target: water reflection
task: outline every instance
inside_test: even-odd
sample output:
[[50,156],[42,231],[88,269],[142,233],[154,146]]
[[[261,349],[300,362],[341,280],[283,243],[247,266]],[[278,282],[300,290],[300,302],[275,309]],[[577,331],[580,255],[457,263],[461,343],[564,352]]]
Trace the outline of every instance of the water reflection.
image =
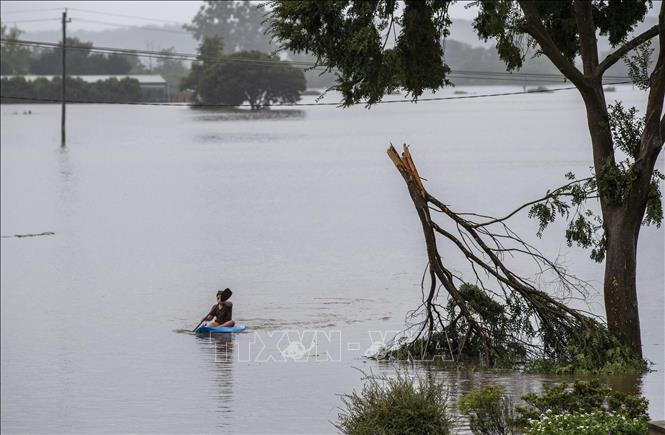
[[271,120],[300,119],[305,118],[305,111],[294,109],[265,109],[253,111],[249,110],[222,108],[224,109],[198,108],[193,108],[196,112],[194,119],[200,121],[216,121]]
[[59,194],[61,202],[69,204],[72,197],[72,192],[74,184],[74,175],[69,149],[65,147],[62,147],[57,150],[58,156],[58,174],[60,182],[59,185],[60,187]]
[[197,334],[196,338],[202,352],[206,356],[206,360],[210,365],[214,373],[214,381],[216,385],[214,389],[215,395],[212,397],[204,397],[203,400],[217,401],[217,412],[220,416],[217,427],[221,429],[230,428],[232,419],[230,417],[233,412],[233,372],[234,350],[234,334],[211,334]]

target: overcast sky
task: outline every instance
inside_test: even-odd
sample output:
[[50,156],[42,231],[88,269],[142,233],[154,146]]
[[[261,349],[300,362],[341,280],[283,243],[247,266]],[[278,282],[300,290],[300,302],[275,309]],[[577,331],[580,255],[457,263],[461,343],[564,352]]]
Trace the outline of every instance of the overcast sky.
[[[60,25],[58,20],[64,7],[69,9],[68,15],[73,18],[71,29],[101,30],[115,27],[115,26],[89,22],[96,21],[138,26],[149,24],[189,23],[204,2],[200,1],[48,1],[1,1],[2,22],[11,26],[14,21],[19,28],[32,31],[59,29]],[[451,11],[452,18],[473,18],[473,10],[466,10],[464,1],[454,5]],[[110,14],[133,16],[138,18],[132,18]],[[42,19],[51,19],[51,21],[30,21]]]
[[[11,26],[14,21],[19,28],[31,31],[60,29],[59,21],[63,8],[69,8],[69,16],[73,18],[70,29],[100,30],[114,28],[125,25],[139,26],[150,24],[157,25],[171,23],[189,23],[204,2],[201,1],[1,1],[2,22]],[[452,6],[450,13],[452,18],[473,19],[476,8],[469,9],[465,7],[468,2],[461,1]],[[657,6],[649,11],[650,16],[656,17],[658,13]],[[44,19],[48,21],[31,21]],[[101,24],[101,21],[111,24]],[[126,16],[136,16],[132,18]]]

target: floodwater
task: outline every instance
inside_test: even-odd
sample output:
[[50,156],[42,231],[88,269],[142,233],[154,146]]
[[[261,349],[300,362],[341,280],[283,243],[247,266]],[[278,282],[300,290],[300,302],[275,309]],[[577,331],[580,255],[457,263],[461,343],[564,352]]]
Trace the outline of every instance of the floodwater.
[[[334,433],[340,395],[361,387],[362,372],[394,374],[395,367],[363,358],[364,350],[383,335],[402,328],[406,312],[417,305],[426,257],[420,225],[403,182],[384,151],[390,144],[408,143],[428,189],[454,209],[500,215],[564,182],[564,172],[588,175],[591,153],[582,104],[575,91],[461,100],[380,105],[372,108],[305,107],[259,114],[195,110],[183,107],[75,105],[68,107],[68,147],[59,147],[59,106],[2,106],[1,163],[1,235],[54,232],[37,238],[1,238],[1,429],[3,433],[206,433],[211,432]],[[640,378],[616,377],[608,380],[621,388],[647,395],[652,419],[664,419],[664,230],[644,228],[639,245],[639,294],[644,350],[656,370]],[[550,255],[559,255],[572,271],[600,288],[603,266],[592,262],[583,250],[566,246],[558,223],[536,239],[537,224],[519,215],[513,226]],[[455,398],[468,389],[491,382],[501,384],[515,397],[561,379],[549,376],[436,370]],[[248,332],[216,340],[187,333],[212,306],[216,289],[232,288],[235,319],[248,326]],[[606,96],[644,109],[646,95],[625,86]],[[466,88],[470,95],[519,88]],[[590,308],[602,314],[602,298],[595,294]],[[451,267],[463,271],[463,262],[450,256]]]

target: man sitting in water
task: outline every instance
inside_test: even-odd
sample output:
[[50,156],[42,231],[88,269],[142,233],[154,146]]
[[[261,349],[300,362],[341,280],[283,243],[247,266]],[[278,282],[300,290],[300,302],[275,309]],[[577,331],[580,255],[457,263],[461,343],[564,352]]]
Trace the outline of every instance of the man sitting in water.
[[228,300],[232,294],[231,290],[227,288],[223,291],[219,290],[216,295],[217,303],[213,305],[208,315],[202,321],[209,321],[208,326],[215,327],[221,326],[230,327],[235,326],[235,322],[232,319],[232,302]]

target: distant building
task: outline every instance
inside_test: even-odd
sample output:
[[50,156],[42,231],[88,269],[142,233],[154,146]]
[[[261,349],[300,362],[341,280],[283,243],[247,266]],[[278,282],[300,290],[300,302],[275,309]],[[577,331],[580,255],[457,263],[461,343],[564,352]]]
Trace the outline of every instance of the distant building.
[[[68,75],[68,77],[80,79],[86,82],[91,83],[102,81],[114,78],[120,80],[127,78],[138,80],[144,101],[159,102],[165,102],[169,101],[169,92],[168,85],[165,79],[160,75],[134,74],[136,75]],[[33,81],[40,78],[50,80],[54,78],[60,78],[60,75],[21,75],[27,81]],[[19,76],[8,75],[1,77],[9,79]]]

